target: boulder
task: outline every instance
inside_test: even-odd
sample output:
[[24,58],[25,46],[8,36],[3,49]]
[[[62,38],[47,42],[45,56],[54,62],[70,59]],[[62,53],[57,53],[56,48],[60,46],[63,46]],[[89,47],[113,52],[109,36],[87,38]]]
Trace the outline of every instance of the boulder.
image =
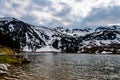
[[27,57],[23,57],[21,61],[23,63],[30,63],[32,61]]
[[6,64],[0,64],[0,75],[7,74],[8,69]]

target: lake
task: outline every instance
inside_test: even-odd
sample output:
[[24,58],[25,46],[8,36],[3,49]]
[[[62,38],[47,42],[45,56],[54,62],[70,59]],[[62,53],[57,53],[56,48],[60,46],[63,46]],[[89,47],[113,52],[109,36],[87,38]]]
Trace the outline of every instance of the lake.
[[8,75],[10,75],[6,78],[12,78],[11,80],[46,80],[120,80],[120,55],[106,55],[88,54],[73,54],[51,53],[27,53],[24,55],[29,57],[29,58],[32,62],[29,64],[18,65],[14,65],[9,71]]

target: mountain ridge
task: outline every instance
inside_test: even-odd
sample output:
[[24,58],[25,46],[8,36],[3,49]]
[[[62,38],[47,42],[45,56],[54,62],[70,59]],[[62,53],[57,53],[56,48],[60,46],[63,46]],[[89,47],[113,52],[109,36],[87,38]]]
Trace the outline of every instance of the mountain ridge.
[[[13,42],[13,45],[14,45],[15,41],[18,44],[19,48],[20,49],[15,48],[15,49],[25,51],[42,51],[39,49],[42,49],[46,47],[46,49],[50,48],[49,50],[50,52],[50,49],[53,50],[60,52],[71,52],[88,53],[100,53],[104,52],[113,53],[120,53],[120,26],[116,25],[114,25],[110,27],[106,27],[102,26],[103,27],[98,27],[95,29],[88,28],[82,29],[78,28],[72,29],[65,29],[62,27],[50,28],[42,26],[37,26],[31,25],[15,18],[8,17],[6,18],[0,18],[0,29],[1,35],[9,36],[11,38],[11,42]],[[3,40],[2,39],[4,37],[1,37],[1,42],[0,45],[3,45],[8,43],[7,39],[6,42],[2,43]],[[14,48],[15,46],[12,46]],[[7,46],[6,44],[5,46]],[[118,47],[115,47],[116,46]]]

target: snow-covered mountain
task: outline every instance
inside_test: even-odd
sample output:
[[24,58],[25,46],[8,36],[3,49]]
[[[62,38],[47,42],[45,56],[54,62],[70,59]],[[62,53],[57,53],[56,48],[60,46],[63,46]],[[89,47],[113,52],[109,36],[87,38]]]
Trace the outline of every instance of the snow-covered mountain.
[[35,28],[35,26],[27,24],[28,23],[24,23],[24,22],[14,18],[1,18],[0,21],[0,30],[1,30],[3,34],[10,34],[10,35],[13,39],[14,40],[18,39],[20,43],[20,48],[23,49],[36,50],[37,48],[41,48],[41,47],[46,45],[46,42],[45,44],[44,40],[49,38],[50,37],[45,34],[45,32],[44,34],[42,30],[38,29]]
[[[13,41],[13,45],[18,43],[20,49],[20,50],[29,51],[53,51],[58,52],[56,51],[63,52],[75,52],[92,53],[103,53],[107,52],[112,53],[120,53],[120,26],[116,25],[107,27],[99,27],[95,29],[88,28],[82,29],[77,28],[75,29],[66,29],[62,27],[52,28],[45,27],[41,26],[34,26],[17,19],[8,17],[6,18],[0,18],[0,35],[6,35],[10,37]],[[5,42],[10,42],[8,41],[3,41],[3,36],[0,36],[1,40],[0,45],[8,44]],[[12,47],[16,47],[16,44],[15,46]],[[15,43],[16,41],[17,43]]]
[[[88,34],[82,37],[84,47],[83,48],[83,52],[96,53],[100,53],[104,51],[106,51],[112,53],[120,53],[120,26],[113,26],[109,27],[100,27],[96,28],[94,32]],[[85,50],[86,47],[86,52]]]

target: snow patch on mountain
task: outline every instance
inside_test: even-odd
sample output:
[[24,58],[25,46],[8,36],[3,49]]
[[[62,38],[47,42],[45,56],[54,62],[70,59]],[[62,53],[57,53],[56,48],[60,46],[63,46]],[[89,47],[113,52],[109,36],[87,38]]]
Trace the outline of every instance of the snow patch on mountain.
[[62,52],[60,50],[56,49],[51,46],[45,46],[41,48],[36,50],[36,52]]

